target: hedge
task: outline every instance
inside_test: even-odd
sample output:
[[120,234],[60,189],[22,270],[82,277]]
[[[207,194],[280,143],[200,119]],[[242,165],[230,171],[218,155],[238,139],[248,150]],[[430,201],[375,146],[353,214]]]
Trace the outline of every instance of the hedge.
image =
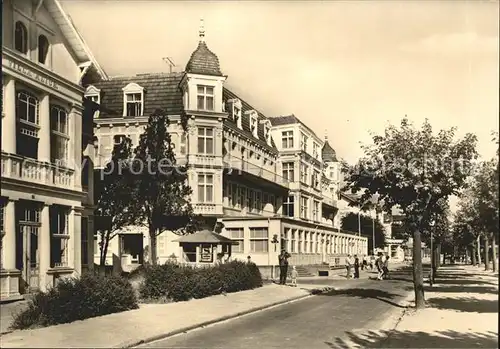
[[137,298],[130,282],[124,278],[112,276],[100,276],[89,273],[83,275],[79,278],[67,278],[61,279],[56,287],[51,288],[46,292],[38,292],[28,304],[28,308],[14,316],[14,320],[11,329],[24,329],[68,323],[75,321],[139,308]]
[[219,265],[198,268],[194,268],[190,266],[167,263],[162,265],[150,266],[144,268],[144,279],[140,287],[140,294],[143,299],[173,301],[186,301],[194,298],[199,299],[223,293],[236,292],[256,288],[262,286],[262,278],[258,267],[253,263],[249,263],[237,261],[233,261],[228,263]]

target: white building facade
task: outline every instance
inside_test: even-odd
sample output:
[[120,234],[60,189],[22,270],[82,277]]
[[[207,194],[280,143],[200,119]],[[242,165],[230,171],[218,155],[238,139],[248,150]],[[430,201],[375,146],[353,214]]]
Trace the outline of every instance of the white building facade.
[[[93,235],[92,219],[93,211],[91,177],[94,148],[92,144],[92,128],[85,127],[83,119],[86,115],[84,108],[82,80],[89,77],[93,79],[105,78],[105,74],[96,62],[59,2],[55,0],[38,1],[4,0],[2,15],[2,78],[3,90],[1,152],[1,224],[2,239],[0,279],[2,301],[35,290],[45,290],[61,277],[80,274],[83,269],[93,267],[92,239]],[[82,173],[82,158],[88,161]]]

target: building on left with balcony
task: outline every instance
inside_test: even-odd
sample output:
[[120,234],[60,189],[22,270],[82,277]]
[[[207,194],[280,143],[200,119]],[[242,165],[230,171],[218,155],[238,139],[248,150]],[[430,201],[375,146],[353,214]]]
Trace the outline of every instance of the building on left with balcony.
[[54,285],[60,277],[73,276],[93,267],[93,203],[92,182],[94,150],[93,131],[93,116],[96,105],[92,101],[84,100],[84,90],[81,86],[86,79],[107,79],[106,75],[95,59],[58,0],[4,0],[2,15],[2,80],[3,88],[1,150],[1,264],[0,275],[2,300],[9,299]]

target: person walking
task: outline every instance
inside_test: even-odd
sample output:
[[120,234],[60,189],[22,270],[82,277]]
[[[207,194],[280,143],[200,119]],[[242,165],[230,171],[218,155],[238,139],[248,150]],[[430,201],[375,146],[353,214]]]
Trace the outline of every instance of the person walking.
[[382,280],[383,270],[383,264],[382,257],[382,253],[379,253],[378,257],[375,262],[375,266],[377,267],[378,273],[377,280]]
[[351,278],[351,256],[350,254],[346,257],[345,261],[346,273],[346,277],[347,279]]
[[388,279],[389,277],[389,268],[388,270],[389,261],[390,257],[387,255],[384,262],[383,263],[383,269],[382,278],[384,279]]
[[355,279],[359,279],[359,270],[360,266],[359,259],[357,255],[355,255],[354,258],[354,277]]
[[297,272],[296,267],[297,266],[293,266],[292,268],[291,275],[292,286],[294,287],[298,287],[297,286],[298,270]]
[[280,271],[280,282],[278,282],[282,285],[285,285],[286,283],[288,268],[288,258],[290,258],[290,254],[286,252],[287,251],[283,249],[278,257],[279,261]]

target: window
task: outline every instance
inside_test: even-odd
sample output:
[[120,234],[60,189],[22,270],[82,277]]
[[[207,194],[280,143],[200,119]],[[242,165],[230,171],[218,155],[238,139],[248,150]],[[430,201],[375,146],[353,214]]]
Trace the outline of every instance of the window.
[[198,129],[198,154],[214,154],[214,129],[212,128],[200,127]]
[[90,170],[90,158],[86,156],[82,156],[82,163],[83,163],[81,176],[81,180],[82,188],[88,189],[90,175],[94,175],[93,174]]
[[249,210],[251,210],[254,208],[254,204],[255,200],[254,195],[255,194],[253,190],[247,188],[246,205]]
[[214,87],[212,86],[208,86],[198,85],[197,88],[197,103],[198,110],[214,111]]
[[317,143],[313,143],[313,157],[317,159],[319,158],[319,147]]
[[301,134],[301,148],[303,151],[307,151],[307,145],[308,137],[303,134]]
[[262,207],[261,192],[255,192],[255,204],[254,208],[258,211],[262,211]]
[[288,196],[287,198],[286,196],[286,200],[283,204],[283,214],[286,216],[293,217],[294,215],[294,196]]
[[292,162],[286,162],[282,164],[283,168],[282,172],[283,176],[286,180],[293,181],[294,181],[294,163]]
[[38,59],[39,63],[46,64],[48,56],[49,48],[49,42],[46,36],[42,35],[39,35],[38,40]]
[[69,238],[68,221],[69,215],[68,209],[61,206],[53,205],[49,207],[50,223],[51,239],[50,246],[51,244],[50,266],[51,268],[58,267],[64,267],[68,266],[68,242]]
[[303,243],[303,233],[302,231],[298,231],[298,252],[300,253],[304,252],[303,250],[303,246],[302,241]]
[[125,116],[133,117],[142,115],[142,94],[140,93],[131,93],[125,95],[126,101],[126,112]]
[[186,134],[187,133],[183,132],[180,137],[180,146],[179,148],[180,154],[185,155],[187,153],[186,148],[187,143],[186,140]]
[[50,122],[51,126],[51,161],[54,163],[59,163],[64,164],[67,162],[68,148],[69,139],[68,130],[68,119],[67,112],[61,107],[56,105],[52,105],[51,108]]
[[305,184],[307,184],[308,172],[308,168],[306,164],[302,163],[300,165],[300,181]]
[[307,219],[308,217],[308,198],[303,196],[301,198],[301,208],[300,206],[301,212],[300,210],[301,214],[300,217],[304,219]]
[[309,248],[309,252],[311,253],[315,253],[313,240],[314,236],[312,232],[310,234]]
[[231,189],[230,193],[231,199],[230,197],[230,202],[231,204],[231,201],[233,206],[238,205],[239,207],[240,203],[238,200],[238,186],[235,184],[231,184]]
[[203,203],[211,203],[214,201],[213,194],[213,175],[211,174],[198,174],[198,202]]
[[17,21],[15,25],[15,50],[16,50],[24,54],[27,54],[28,50],[28,31],[26,27],[21,21]]
[[89,254],[88,227],[88,217],[82,217],[81,220],[81,262],[82,266],[87,266],[89,263],[89,259],[88,252]]
[[16,105],[17,128],[16,151],[18,155],[36,159],[38,156],[38,132],[40,128],[39,125],[39,102],[36,96],[27,91],[18,91],[16,94],[17,98]]
[[291,245],[290,252],[292,253],[296,252],[296,232],[294,229],[291,233]]
[[268,228],[250,228],[250,248],[251,252],[263,253],[267,253],[268,251],[268,247],[269,243],[268,239]]
[[238,204],[240,207],[244,207],[245,206],[246,188],[242,187],[239,187]]
[[264,127],[264,134],[266,143],[271,144],[271,136],[270,132],[271,128],[270,128],[269,124],[265,124]]
[[234,99],[229,101],[231,104],[231,111],[232,117],[238,128],[242,129],[242,125],[241,114],[242,108],[241,101],[238,99]]
[[114,146],[120,145],[126,138],[126,136],[124,135],[115,135],[114,137],[113,135],[113,140]]
[[319,202],[315,200],[313,206],[313,220],[315,221],[319,221],[319,220],[320,203]]
[[282,148],[285,149],[289,149],[294,147],[293,140],[293,131],[286,131],[282,132]]
[[311,180],[311,184],[314,188],[318,188],[320,187],[320,183],[319,179],[320,177],[320,173],[318,171],[314,170],[312,176]]
[[100,104],[100,89],[97,89],[95,86],[89,85],[86,89],[84,96],[90,100],[95,103]]
[[244,251],[244,232],[243,228],[226,228],[227,233],[228,231],[228,236],[234,241],[238,243],[237,245],[233,245],[232,248],[232,252],[235,253],[243,253]]
[[250,129],[253,135],[256,137],[258,136],[258,118],[256,113],[254,112],[253,111],[250,115]]

